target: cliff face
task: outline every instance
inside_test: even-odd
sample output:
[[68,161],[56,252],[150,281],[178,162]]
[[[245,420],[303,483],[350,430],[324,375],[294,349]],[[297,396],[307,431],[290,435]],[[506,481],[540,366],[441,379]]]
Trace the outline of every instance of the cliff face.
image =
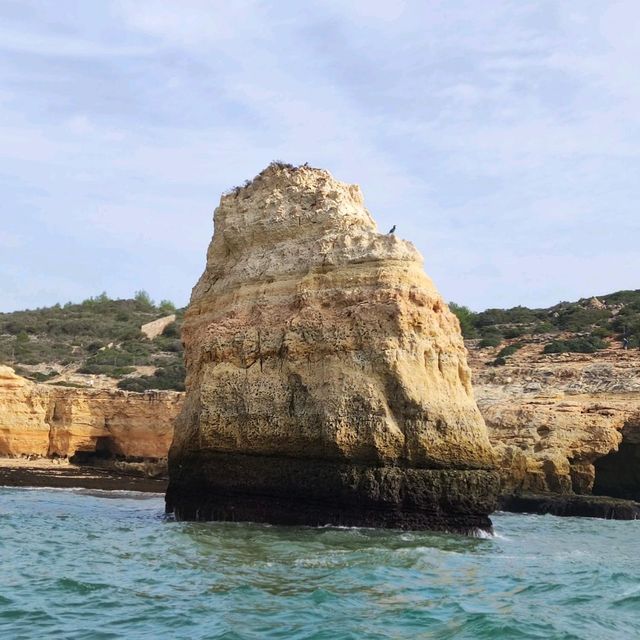
[[362,524],[466,529],[488,526],[496,490],[493,455],[481,415],[475,403],[459,325],[422,269],[422,260],[414,246],[394,235],[379,235],[357,186],[338,183],[327,171],[272,165],[246,186],[222,197],[215,214],[215,234],[208,250],[206,270],[194,289],[183,329],[187,371],[187,398],[178,420],[169,459],[170,479],[166,505],[180,518],[241,519],[314,524]]
[[173,431],[173,421],[180,408],[183,394],[172,392],[138,394],[115,390],[98,390],[58,387],[32,383],[18,376],[9,367],[0,367],[0,456],[18,456],[25,455],[70,457],[80,452],[86,454],[94,453],[125,458],[166,458]]
[[27,455],[46,456],[49,448],[49,435],[50,427],[46,422],[46,418],[49,412],[50,400],[48,390],[41,392],[36,392],[36,386],[25,379],[16,375],[10,367],[0,366],[0,455]]
[[491,439],[499,455],[504,493],[523,491],[538,493],[552,492],[585,494],[594,493],[640,500],[640,354],[637,350],[607,349],[591,354],[541,354],[542,346],[534,343],[527,345],[510,357],[507,364],[499,367],[487,366],[493,354],[471,347],[470,358],[474,372],[474,385],[479,406],[485,418]]

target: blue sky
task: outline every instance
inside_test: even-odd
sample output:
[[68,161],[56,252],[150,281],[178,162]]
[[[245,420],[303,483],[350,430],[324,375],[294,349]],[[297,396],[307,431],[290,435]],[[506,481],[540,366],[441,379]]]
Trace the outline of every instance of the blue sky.
[[413,241],[425,257],[425,268],[446,298],[477,308],[520,305],[539,306],[640,285],[640,4],[635,1],[420,0],[200,1],[0,1],[0,311],[77,301],[104,291],[114,297],[127,297],[140,288],[183,305],[201,272],[212,231],[212,214],[221,192],[254,176],[273,159],[324,167],[340,180],[358,183],[382,231],[397,223],[399,235]]

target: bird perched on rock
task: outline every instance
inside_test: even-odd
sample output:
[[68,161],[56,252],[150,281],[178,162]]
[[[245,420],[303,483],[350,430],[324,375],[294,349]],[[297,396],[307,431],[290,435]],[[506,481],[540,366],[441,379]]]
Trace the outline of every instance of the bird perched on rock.
[[396,225],[393,225],[393,226],[388,233],[389,234],[394,234],[394,233],[396,229]]

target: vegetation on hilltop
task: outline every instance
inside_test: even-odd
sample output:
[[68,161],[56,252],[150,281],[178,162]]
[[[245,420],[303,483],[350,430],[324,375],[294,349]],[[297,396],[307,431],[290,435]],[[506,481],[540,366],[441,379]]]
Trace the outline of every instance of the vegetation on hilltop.
[[[0,363],[11,365],[24,375],[42,382],[55,377],[64,369],[90,375],[104,375],[120,380],[117,386],[131,390],[135,379],[135,390],[158,389],[184,389],[184,370],[182,358],[182,346],[179,338],[183,312],[166,299],[156,305],[145,291],[138,291],[133,299],[112,300],[104,293],[77,304],[69,303],[46,308],[0,314]],[[165,328],[163,334],[150,341],[140,330],[142,324],[176,313],[176,321]],[[155,375],[136,376],[136,367],[155,366]],[[32,373],[29,368],[43,363],[51,369],[48,373]]]
[[[133,299],[111,299],[105,293],[76,304],[69,303],[46,308],[0,314],[0,364],[9,364],[20,373],[37,381],[71,385],[76,383],[56,379],[62,371],[89,375],[100,375],[112,378],[119,388],[134,391],[157,389],[184,390],[185,371],[180,333],[184,310],[177,310],[169,300],[155,304],[146,292],[138,291]],[[534,338],[543,345],[542,351],[549,354],[572,352],[591,353],[626,339],[629,348],[640,347],[640,290],[629,290],[575,302],[563,302],[546,309],[531,309],[520,306],[507,309],[490,309],[477,313],[451,302],[450,307],[458,318],[465,338],[478,340],[478,348],[501,347],[492,363],[499,365]],[[140,330],[142,324],[176,313],[176,321],[168,325],[160,336],[150,341]]]
[[[573,302],[562,302],[547,309],[535,309],[519,306],[508,309],[490,309],[477,313],[463,306],[451,303],[450,308],[458,317],[464,337],[470,339],[478,339],[479,348],[499,346],[505,340],[530,338],[543,336],[547,339],[543,349],[544,353],[562,353],[569,352],[592,353],[607,346],[612,342],[627,343],[629,348],[640,347],[640,290],[626,290],[595,298],[586,298]],[[502,361],[514,352],[505,353],[503,348],[497,358]]]

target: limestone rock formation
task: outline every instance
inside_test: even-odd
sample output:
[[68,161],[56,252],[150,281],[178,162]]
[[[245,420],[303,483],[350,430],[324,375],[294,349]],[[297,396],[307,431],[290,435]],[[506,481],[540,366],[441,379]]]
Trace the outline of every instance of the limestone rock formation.
[[504,367],[487,366],[495,354],[469,346],[476,396],[500,460],[503,493],[531,492],[535,493],[596,494],[640,500],[640,352],[610,348],[591,354],[542,354],[542,344],[531,343],[516,352]]
[[245,519],[281,523],[369,525],[466,530],[489,527],[497,489],[493,455],[483,420],[476,405],[458,323],[423,270],[421,256],[410,242],[378,233],[358,187],[337,182],[327,171],[273,163],[250,183],[223,196],[214,216],[215,232],[208,251],[205,273],[194,288],[183,328],[187,373],[187,398],[178,420],[169,458],[170,481],[166,507],[182,519]]
[[173,421],[181,406],[182,394],[174,392],[148,392],[143,394],[114,390],[96,390],[35,384],[15,374],[11,368],[0,366],[0,456],[71,457],[79,453],[104,455],[127,459],[156,459],[166,457],[173,432]]
[[48,390],[42,394],[34,392],[35,386],[27,380],[15,374],[12,368],[0,365],[0,455],[25,455],[46,456],[48,451],[50,426],[45,419],[49,411],[50,397]]

